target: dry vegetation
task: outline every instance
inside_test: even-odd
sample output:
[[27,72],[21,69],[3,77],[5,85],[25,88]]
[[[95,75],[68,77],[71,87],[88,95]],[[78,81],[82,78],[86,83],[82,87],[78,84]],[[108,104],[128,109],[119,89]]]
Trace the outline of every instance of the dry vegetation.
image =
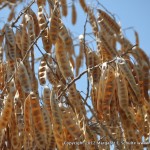
[[[68,13],[68,4],[67,0],[41,0],[33,1],[15,17],[15,10],[22,1],[20,0],[0,0],[0,8],[1,10],[7,7],[11,10],[6,24],[1,27],[0,42],[0,109],[1,113],[0,120],[0,150],[51,150],[55,149],[64,150],[99,150],[107,150],[113,147],[108,142],[112,142],[116,149],[125,150],[129,150],[133,149],[140,150],[150,145],[145,143],[140,144],[140,142],[149,142],[150,126],[150,111],[149,88],[149,74],[150,64],[149,59],[145,52],[140,48],[138,33],[135,32],[136,45],[133,45],[123,34],[120,26],[107,10],[98,9],[94,10],[87,5],[85,0],[78,0],[87,17],[84,27],[84,34],[80,36],[78,46],[79,52],[78,56],[75,51],[73,38],[63,22],[62,17],[67,17]],[[95,39],[93,42],[96,46],[96,51],[91,48],[85,39],[86,33],[86,23],[91,25],[93,35]],[[84,96],[77,88],[76,81],[80,79],[85,74],[87,74],[87,92]],[[71,1],[72,24],[75,25],[77,20],[78,15],[75,1]],[[41,52],[41,58],[36,58],[35,53],[35,49]],[[85,61],[86,70],[81,72],[79,70]],[[32,8],[32,5],[37,5],[38,9],[37,15]],[[38,69],[38,74],[35,73],[37,69],[36,61],[40,61]],[[120,50],[117,50],[117,42],[121,45]],[[38,40],[42,41],[42,45],[38,46]],[[98,12],[98,17],[96,17],[94,11]],[[43,45],[44,51],[40,51]],[[136,144],[127,143],[132,141]],[[44,9],[46,5],[48,9]],[[73,142],[68,144],[65,142]],[[43,87],[42,92],[40,87]]]

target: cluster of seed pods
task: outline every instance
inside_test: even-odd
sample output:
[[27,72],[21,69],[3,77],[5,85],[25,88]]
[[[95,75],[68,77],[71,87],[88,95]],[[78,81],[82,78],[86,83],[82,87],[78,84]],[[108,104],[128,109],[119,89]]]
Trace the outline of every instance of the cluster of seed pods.
[[[20,13],[18,18],[15,20],[15,10],[18,4],[23,2],[15,0],[8,1],[0,0],[0,5],[8,5],[11,11],[8,17],[8,21],[1,30],[0,35],[0,137],[0,150],[67,150],[71,149],[86,150],[107,150],[113,147],[107,143],[113,142],[114,147],[124,150],[131,149],[141,150],[145,147],[150,148],[149,146],[141,142],[149,142],[150,132],[150,103],[149,94],[150,88],[149,84],[150,76],[150,64],[149,59],[145,52],[140,48],[138,33],[135,31],[136,46],[133,46],[129,40],[123,35],[120,25],[106,12],[97,8],[98,18],[95,14],[95,10],[87,5],[85,0],[79,0],[82,9],[87,15],[88,22],[91,26],[92,34],[95,40],[93,42],[96,46],[94,51],[85,39],[85,34],[79,36],[78,48],[74,47],[74,41],[72,35],[66,26],[63,17],[67,17],[71,7],[71,19],[72,25],[76,24],[78,15],[75,1],[63,0],[38,0],[34,1]],[[87,72],[87,92],[85,97],[82,91],[78,90],[77,81]],[[36,58],[37,48],[41,53],[41,58]],[[117,50],[117,42],[121,45],[120,50]],[[32,7],[33,4],[37,7],[37,13]],[[86,71],[81,72],[82,66],[85,66]],[[41,38],[42,46],[37,43]],[[35,63],[40,60],[39,66]],[[79,52],[77,56],[76,52],[77,48]],[[134,144],[129,143],[134,141]]]

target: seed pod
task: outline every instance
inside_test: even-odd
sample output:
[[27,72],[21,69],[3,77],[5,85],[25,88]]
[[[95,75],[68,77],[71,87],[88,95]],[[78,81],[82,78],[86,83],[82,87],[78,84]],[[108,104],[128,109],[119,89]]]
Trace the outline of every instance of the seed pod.
[[60,22],[60,21],[59,6],[57,2],[56,5],[54,6],[56,6],[54,10],[53,11],[52,16],[50,20],[50,27],[49,31],[50,39],[51,40],[53,44],[55,44],[57,39],[59,30]]
[[20,83],[22,88],[23,88],[24,92],[29,93],[30,93],[31,89],[31,86],[29,76],[27,72],[26,68],[21,60],[19,66],[17,73],[19,80]]
[[13,30],[10,25],[6,24],[5,27],[5,33],[7,46],[7,50],[9,55],[11,59],[15,60],[16,58],[16,45],[15,36]]
[[[50,118],[48,112],[45,107],[42,109],[43,117],[43,118],[45,126],[46,136],[45,134],[46,138],[46,143],[49,145],[50,145],[51,138],[52,132],[52,126],[50,120]],[[49,146],[48,146],[48,147],[49,147]]]
[[70,134],[71,135],[75,138],[80,138],[80,137],[82,134],[82,132],[79,127],[76,123],[74,119],[73,120],[74,116],[73,114],[74,114],[71,110],[67,109],[64,109],[66,110],[62,112],[62,116],[63,124]]
[[44,87],[43,96],[43,101],[45,105],[46,111],[47,109],[51,122],[52,120],[52,115],[50,103],[50,96],[51,92],[48,86],[46,86]]
[[45,149],[47,143],[46,142],[45,134],[41,133],[35,126],[34,131],[34,136],[35,140],[34,140],[36,144],[36,147],[42,149],[40,150]]
[[34,24],[34,32],[36,37],[39,35],[40,31],[38,20],[36,15],[30,7],[28,10],[29,13],[32,17]]
[[50,101],[52,113],[52,116],[53,120],[52,118],[53,127],[53,131],[56,143],[58,147],[58,149],[63,150],[64,145],[63,144],[63,138],[62,125],[62,121],[61,117],[60,110],[56,101],[55,96],[54,90],[51,91]]
[[68,13],[67,2],[66,0],[60,0],[62,8],[62,14],[63,16],[67,16]]
[[[22,33],[21,40],[22,47],[21,50],[22,56],[23,58],[26,54],[29,47],[29,36],[26,29],[26,25],[22,24],[21,25],[21,29]],[[26,61],[29,57],[29,53],[26,58]]]
[[92,10],[89,8],[88,9],[89,20],[92,27],[93,32],[95,36],[96,37],[99,30],[98,29],[97,21],[94,15]]
[[49,28],[47,27],[46,29],[47,23],[46,18],[43,12],[43,8],[44,7],[40,6],[38,12],[38,19],[40,30],[44,32],[42,33],[41,37],[42,35],[42,40],[44,48],[46,52],[50,53],[51,47],[52,46],[49,36]]
[[2,90],[4,86],[5,78],[6,70],[5,72],[6,66],[2,63],[0,63],[0,90]]
[[16,42],[15,41],[15,36],[12,28],[9,24],[5,24],[5,32],[6,38],[9,43],[11,46],[15,46]]
[[126,110],[128,108],[129,104],[128,92],[126,82],[124,76],[121,74],[116,74],[117,86],[118,92],[119,104],[121,108],[121,109]]
[[46,62],[45,58],[46,59],[44,56],[41,60],[41,61],[38,72],[38,77],[41,85],[45,85],[46,83],[46,70],[47,66]]
[[86,12],[88,11],[85,1],[86,0],[79,0],[81,6],[85,13]]
[[6,98],[3,110],[2,109],[2,114],[0,118],[0,131],[5,128],[10,120],[12,112],[13,102],[13,98],[11,94],[12,93],[9,93]]
[[98,11],[100,14],[100,15],[104,20],[110,28],[114,33],[119,34],[120,32],[120,27],[116,22],[115,20],[110,17],[107,13],[99,9]]
[[73,2],[72,6],[71,10],[72,8],[72,24],[75,25],[77,20],[77,14],[75,4]]
[[17,119],[15,115],[14,109],[12,112],[11,121],[10,120],[11,124],[11,142],[13,149],[16,149],[20,147],[19,132],[18,133]]
[[22,33],[21,30],[16,29],[15,40],[16,40],[16,44],[20,50],[22,49],[22,45],[21,38]]
[[34,125],[37,131],[38,130],[41,134],[45,134],[45,128],[43,119],[42,112],[40,106],[39,101],[35,93],[34,92],[30,92],[30,99],[31,109],[33,121]]
[[110,66],[108,66],[107,70],[107,74],[105,78],[106,78],[105,85],[104,94],[102,98],[102,109],[104,118],[106,121],[107,123],[110,119],[110,104],[113,97],[114,92],[114,88],[115,84],[114,83],[115,79],[115,75],[114,72]]
[[72,79],[74,78],[73,73],[71,70],[71,68],[69,62],[67,53],[64,48],[64,45],[61,39],[58,39],[55,46],[56,50],[55,48],[56,56],[56,58],[61,72],[64,78],[67,80],[71,78]]
[[123,58],[117,58],[117,63],[119,66],[119,67],[124,75],[128,81],[135,94],[137,97],[138,98],[140,98],[140,90],[138,86],[135,81],[134,76],[133,77],[132,73],[127,64]]
[[28,136],[30,133],[32,136],[32,130],[31,119],[30,115],[31,117],[31,107],[30,100],[30,96],[29,94],[25,100],[24,105],[24,130]]

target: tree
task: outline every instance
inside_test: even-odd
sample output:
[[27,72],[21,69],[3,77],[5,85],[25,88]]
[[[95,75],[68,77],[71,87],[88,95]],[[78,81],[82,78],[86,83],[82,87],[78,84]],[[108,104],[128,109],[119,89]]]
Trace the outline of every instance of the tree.
[[[123,34],[121,30],[121,26],[115,21],[115,17],[103,6],[104,10],[100,9],[94,10],[86,4],[84,0],[78,0],[81,6],[86,15],[84,27],[84,33],[80,35],[79,42],[76,43],[76,38],[74,38],[63,20],[63,16],[67,17],[69,7],[66,0],[38,0],[34,0],[15,17],[15,10],[23,0],[16,0],[6,1],[0,0],[1,9],[7,7],[11,10],[8,17],[8,21],[1,30],[0,39],[0,86],[1,94],[0,141],[1,149],[25,149],[42,149],[40,150],[59,149],[111,149],[112,145],[119,149],[141,149],[147,145],[139,143],[149,141],[150,106],[149,95],[149,70],[150,66],[149,59],[145,52],[140,47],[138,33],[135,31],[136,45],[133,45]],[[77,83],[85,73],[87,82],[86,93],[78,90]],[[72,25],[76,24],[78,14],[76,8],[76,4],[73,0],[71,4],[72,15]],[[88,33],[87,28],[88,24],[92,30],[92,33]],[[90,42],[95,43],[94,50],[89,45]],[[89,41],[86,36],[91,35],[94,39]],[[85,62],[84,71],[79,70]],[[98,19],[95,15],[94,11],[98,11]],[[118,50],[117,45],[119,44],[121,48]],[[36,10],[33,6],[38,8],[38,14]],[[75,53],[78,48],[79,54]]]

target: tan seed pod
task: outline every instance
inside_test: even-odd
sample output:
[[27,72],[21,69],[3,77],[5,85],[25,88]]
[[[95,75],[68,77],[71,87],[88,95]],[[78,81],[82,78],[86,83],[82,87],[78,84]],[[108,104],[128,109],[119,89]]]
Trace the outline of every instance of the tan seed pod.
[[43,101],[45,105],[45,109],[47,110],[51,121],[52,121],[52,114],[50,102],[50,96],[51,92],[49,87],[48,86],[44,86],[43,95]]
[[25,100],[24,105],[24,131],[25,131],[28,136],[29,134],[32,135],[32,131],[31,116],[31,107],[30,100],[30,96],[29,94]]
[[12,28],[9,24],[5,24],[5,32],[6,38],[9,43],[11,46],[15,46],[16,42],[15,41],[15,36]]
[[87,10],[87,6],[85,2],[85,0],[79,0],[81,6],[84,11],[85,12],[89,11]]
[[44,56],[41,60],[41,61],[38,72],[38,77],[41,85],[45,85],[46,83],[46,71],[47,65],[45,59],[45,58]]
[[136,83],[133,75],[130,69],[129,68],[129,67],[123,58],[118,58],[117,56],[117,62],[119,66],[119,67],[124,75],[128,81],[135,94],[137,97],[138,98],[140,98],[140,91],[139,87]]
[[116,22],[115,20],[110,17],[107,13],[99,9],[98,11],[100,14],[100,15],[104,20],[107,24],[112,30],[114,33],[119,34],[120,32],[120,27]]
[[64,48],[69,52],[71,52],[69,51],[73,49],[73,44],[71,36],[70,36],[68,31],[63,23],[61,21],[59,32],[59,36],[62,40],[64,44]]
[[67,16],[68,13],[67,0],[60,0],[62,9],[62,14],[63,16]]
[[[22,45],[21,50],[22,56],[23,58],[26,54],[29,47],[29,36],[26,29],[26,25],[22,24],[20,25],[21,27],[21,33],[22,31],[21,42]],[[29,53],[28,56],[27,55],[26,60],[29,58]]]
[[72,8],[72,24],[75,25],[77,21],[77,14],[75,4],[73,2],[72,6],[71,10]]
[[52,118],[53,127],[53,131],[55,139],[57,146],[60,150],[63,150],[64,145],[63,144],[63,137],[62,124],[62,120],[60,112],[60,109],[56,101],[55,96],[54,90],[52,88],[50,99],[51,108],[52,112],[52,116],[53,120]]
[[73,73],[70,66],[69,61],[69,57],[68,59],[67,53],[64,48],[64,45],[61,39],[57,39],[57,41],[55,45],[56,58],[61,72],[64,78],[68,80],[68,79],[72,79],[74,78]]
[[52,124],[51,124],[49,115],[47,109],[46,111],[46,107],[45,106],[42,110],[43,116],[43,118],[45,126],[46,136],[45,134],[46,138],[46,143],[49,145],[46,147],[49,147],[51,139],[52,133]]
[[82,132],[78,125],[77,126],[75,119],[74,121],[73,116],[74,118],[73,113],[74,115],[73,111],[72,111],[68,109],[66,109],[66,110],[62,112],[62,117],[63,123],[66,128],[71,135],[76,139],[79,139],[82,134]]
[[36,15],[32,9],[30,7],[28,10],[29,13],[32,17],[34,24],[34,32],[36,37],[39,35],[40,31],[38,20]]
[[25,66],[22,61],[20,61],[19,66],[17,73],[19,80],[20,83],[22,88],[24,91],[24,92],[29,93],[30,93],[31,89],[30,81],[29,76],[27,72],[27,70]]
[[51,40],[53,44],[55,44],[58,36],[59,28],[60,21],[59,6],[57,2],[55,6],[57,7],[53,10],[52,16],[50,20],[50,27],[49,31],[50,39]]
[[10,120],[12,112],[13,102],[13,98],[11,94],[12,93],[9,93],[6,98],[5,102],[4,107],[1,113],[2,113],[1,117],[0,118],[0,131],[5,128],[6,128],[7,125]]
[[33,121],[35,127],[41,134],[45,134],[45,128],[43,118],[42,112],[40,106],[39,101],[35,93],[34,92],[30,92],[30,99],[31,109]]

